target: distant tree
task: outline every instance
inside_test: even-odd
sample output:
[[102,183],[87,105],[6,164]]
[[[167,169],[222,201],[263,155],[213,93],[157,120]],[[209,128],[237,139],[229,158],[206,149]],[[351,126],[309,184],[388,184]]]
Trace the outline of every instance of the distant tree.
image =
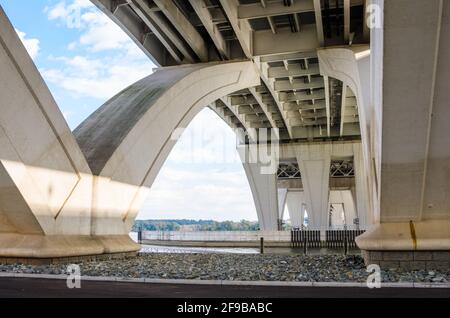
[[190,225],[196,227],[200,231],[255,231],[259,230],[259,226],[258,222],[243,220],[239,222],[229,221],[221,221],[221,222],[210,220],[166,219],[168,220],[153,220],[136,220],[132,228],[132,231],[137,232],[139,229],[147,231],[179,231],[182,226]]

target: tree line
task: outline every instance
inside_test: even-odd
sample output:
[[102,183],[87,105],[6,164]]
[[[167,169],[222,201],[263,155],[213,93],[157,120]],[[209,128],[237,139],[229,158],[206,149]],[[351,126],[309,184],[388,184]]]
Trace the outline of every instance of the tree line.
[[259,230],[259,226],[258,222],[254,221],[242,220],[238,222],[232,221],[197,220],[181,219],[174,219],[172,220],[136,220],[133,226],[132,231],[136,232],[140,230],[145,231],[255,231]]

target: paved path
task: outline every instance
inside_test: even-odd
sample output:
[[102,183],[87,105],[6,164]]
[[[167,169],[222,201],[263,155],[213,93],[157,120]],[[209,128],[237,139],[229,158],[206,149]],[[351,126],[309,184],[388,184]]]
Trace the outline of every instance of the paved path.
[[300,297],[426,297],[441,297],[450,298],[450,288],[387,288],[376,289],[345,287],[287,287],[265,286],[237,286],[162,284],[123,282],[82,281],[80,289],[67,289],[65,280],[53,279],[19,278],[0,278],[0,298],[9,297],[178,297],[183,298],[190,297],[194,298],[199,297]]

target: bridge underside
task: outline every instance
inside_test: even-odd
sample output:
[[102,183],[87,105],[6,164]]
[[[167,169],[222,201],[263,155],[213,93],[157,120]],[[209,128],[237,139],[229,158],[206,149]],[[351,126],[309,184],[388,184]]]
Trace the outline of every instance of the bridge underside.
[[[450,40],[445,36],[449,30],[450,4],[441,0],[342,1],[330,6],[330,1],[267,1],[207,0],[203,1],[135,0],[120,1],[96,0],[95,4],[123,28],[131,37],[161,68],[114,96],[71,132],[45,84],[4,13],[0,10],[0,128],[0,257],[52,258],[138,251],[139,247],[127,237],[136,216],[157,174],[175,143],[180,129],[185,128],[201,109],[209,107],[242,136],[237,150],[243,159],[253,157],[252,148],[265,149],[276,145],[276,167],[256,160],[242,160],[250,184],[261,229],[266,230],[281,229],[286,210],[292,225],[324,230],[343,226],[369,230],[356,240],[368,263],[414,268],[439,266],[448,268],[450,259],[450,199],[447,177],[450,164],[448,93],[446,83],[450,83]],[[370,29],[370,47],[364,9],[370,3],[377,5],[384,20],[382,27]],[[261,129],[271,129],[269,145]],[[336,218],[336,211],[342,211],[343,218]],[[423,17],[411,26],[417,15]]]

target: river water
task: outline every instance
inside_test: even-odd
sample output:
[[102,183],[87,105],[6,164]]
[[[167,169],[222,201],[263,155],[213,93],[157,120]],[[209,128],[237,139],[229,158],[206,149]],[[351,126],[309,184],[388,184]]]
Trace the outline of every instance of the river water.
[[[142,244],[141,253],[221,253],[244,254],[256,254],[260,253],[259,248],[223,247],[196,247],[161,245],[150,245]],[[304,252],[303,248],[276,247],[272,248],[267,247],[263,249],[265,254],[303,254]],[[312,255],[341,254],[343,254],[343,249],[312,248],[308,248],[307,254]],[[137,233],[131,232],[130,237],[137,242]],[[357,249],[348,251],[349,254],[358,254],[361,252]]]

